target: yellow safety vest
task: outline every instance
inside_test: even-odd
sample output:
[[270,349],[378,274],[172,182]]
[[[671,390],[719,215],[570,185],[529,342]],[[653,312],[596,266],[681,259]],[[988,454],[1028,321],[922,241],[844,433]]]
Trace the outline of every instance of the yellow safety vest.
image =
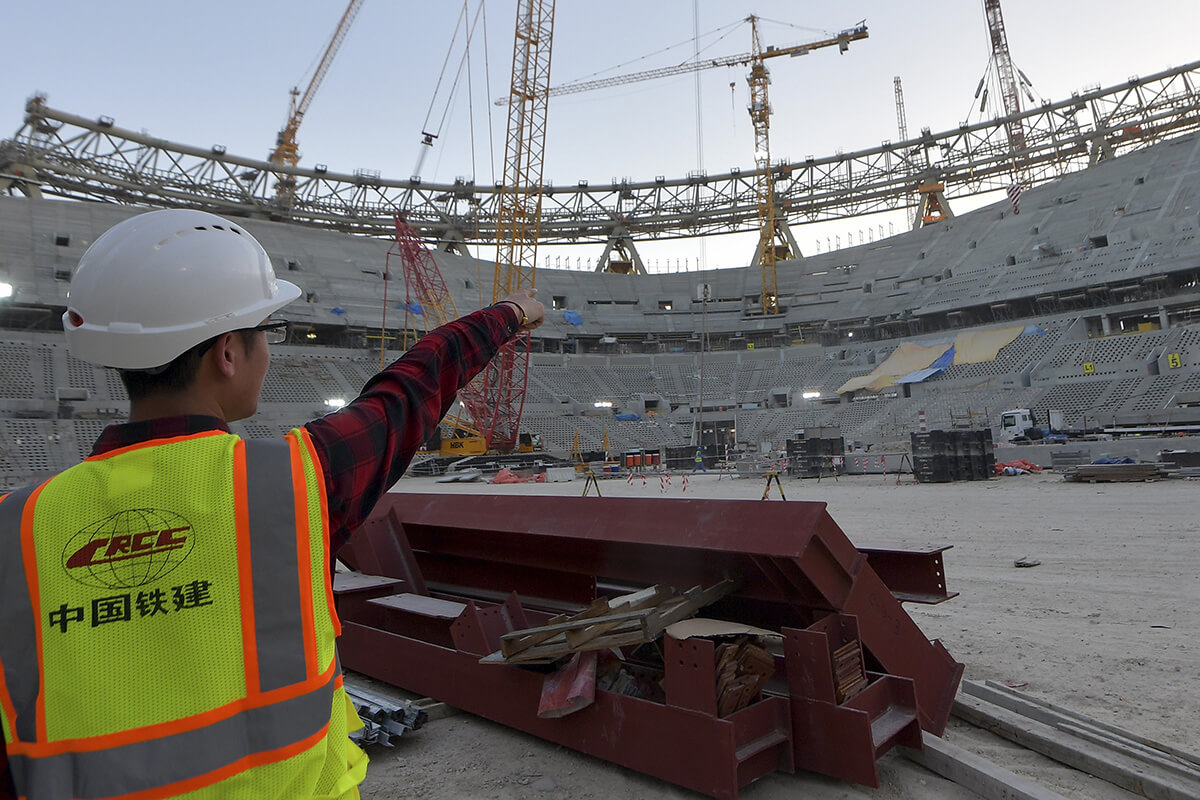
[[330,588],[327,505],[321,469],[306,431],[298,428],[282,439],[249,441],[218,431],[152,441],[95,456],[47,481],[0,498],[0,719],[18,795],[29,800],[279,798],[356,798],[368,759],[346,736],[357,722],[346,698],[334,642],[339,629]]

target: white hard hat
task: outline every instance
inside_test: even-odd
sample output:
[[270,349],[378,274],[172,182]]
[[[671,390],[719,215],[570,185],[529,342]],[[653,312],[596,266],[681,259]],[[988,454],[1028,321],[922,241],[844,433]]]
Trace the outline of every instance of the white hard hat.
[[107,230],[85,252],[72,279],[63,320],[69,349],[73,356],[98,365],[131,370],[143,370],[163,366],[196,345],[222,333],[256,326],[272,313],[300,296],[301,288],[287,281],[277,280],[267,254],[255,238],[238,225],[210,213],[195,210],[175,209],[148,212],[128,219]]

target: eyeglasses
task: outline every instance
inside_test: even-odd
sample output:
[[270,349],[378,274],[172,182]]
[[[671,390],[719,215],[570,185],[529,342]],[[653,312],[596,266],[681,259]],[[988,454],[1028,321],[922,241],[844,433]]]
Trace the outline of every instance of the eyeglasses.
[[289,323],[285,320],[269,320],[265,323],[251,328],[245,329],[247,330],[264,332],[265,341],[269,344],[276,344],[283,343],[287,338],[287,327]]

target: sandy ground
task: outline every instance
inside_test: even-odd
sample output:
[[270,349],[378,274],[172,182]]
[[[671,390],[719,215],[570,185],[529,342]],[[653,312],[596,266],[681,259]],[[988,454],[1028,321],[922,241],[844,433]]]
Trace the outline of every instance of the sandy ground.
[[[1048,473],[973,483],[897,485],[894,476],[858,476],[818,482],[783,479],[788,500],[822,501],[855,545],[954,545],[944,556],[949,589],[961,595],[939,606],[905,606],[930,638],[940,638],[954,657],[966,664],[966,679],[1028,683],[1025,691],[1081,713],[1193,752],[1200,751],[1200,552],[1196,523],[1200,512],[1200,481],[1076,484]],[[398,741],[394,750],[374,748],[364,794],[374,798],[439,798],[612,797],[691,798],[699,795],[462,713],[436,722]],[[880,762],[882,785],[877,791],[807,774],[769,776],[741,792],[749,800],[773,800],[786,797],[955,800],[974,796],[892,753]],[[1108,784],[1093,780],[959,723],[952,723],[946,738],[1074,799],[1101,800],[1133,797]],[[604,496],[654,496],[759,499],[763,481],[700,475],[682,495],[678,475],[664,495],[657,482],[603,481]],[[439,484],[430,479],[404,479],[397,491],[579,495],[582,483],[507,486]],[[1042,561],[1036,568],[1014,568],[1019,557]]]

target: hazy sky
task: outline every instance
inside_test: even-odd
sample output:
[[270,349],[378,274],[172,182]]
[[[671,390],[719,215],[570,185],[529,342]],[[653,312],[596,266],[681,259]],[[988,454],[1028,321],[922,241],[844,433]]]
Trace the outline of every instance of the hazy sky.
[[[50,106],[89,117],[112,115],[118,125],[197,147],[223,143],[231,154],[264,158],[287,114],[289,87],[305,84],[346,5],[342,0],[279,0],[184,2],[171,0],[9,2],[5,15],[7,68],[0,86],[0,137],[19,129],[25,99],[36,91],[48,93]],[[776,22],[762,24],[764,43],[787,47],[866,20],[871,36],[840,56],[834,48],[771,62],[772,155],[795,160],[872,146],[897,136],[893,75],[903,80],[909,131],[950,129],[967,118],[990,52],[980,0],[843,0],[839,3],[701,0],[574,2],[558,2],[551,79],[554,85],[606,70],[611,74],[668,65],[691,59],[694,9],[698,8],[700,32],[726,27],[724,39],[703,38],[705,57],[749,51],[749,26],[731,24],[751,13]],[[333,171],[378,170],[388,178],[412,175],[426,118],[436,128],[462,51],[461,34],[436,103],[433,92],[463,5],[461,1],[366,0],[299,132],[303,166],[325,162]],[[1199,59],[1200,0],[1004,0],[1003,8],[1012,57],[1045,99],[1059,100],[1084,87],[1112,84]],[[587,179],[678,177],[698,168],[695,78],[684,76],[552,100],[549,115],[544,179],[561,185]],[[483,183],[499,178],[505,114],[486,100],[506,92],[511,66],[515,0],[488,0],[475,32],[469,69],[464,70],[437,143],[420,171],[427,181],[474,175]],[[744,69],[707,70],[701,74],[703,167],[711,174],[754,164]],[[734,236],[708,240],[703,257],[708,266],[744,265],[751,245]],[[651,266],[686,258],[694,270],[701,245],[676,241],[641,248]],[[863,227],[850,220],[795,229],[802,250],[815,253],[817,240]],[[600,245],[542,251],[586,260],[600,255]],[[650,58],[641,58],[678,43],[684,45]]]

